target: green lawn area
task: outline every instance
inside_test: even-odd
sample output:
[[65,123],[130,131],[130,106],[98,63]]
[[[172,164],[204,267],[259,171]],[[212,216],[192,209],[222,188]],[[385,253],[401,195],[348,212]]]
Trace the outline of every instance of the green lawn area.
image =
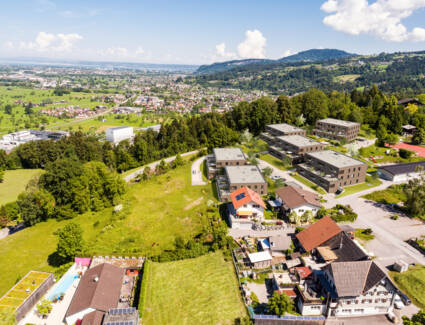
[[289,165],[287,165],[281,160],[269,154],[264,154],[266,155],[260,155],[259,158],[260,159],[265,161],[277,168],[283,170],[287,170],[293,168],[293,166]]
[[242,302],[235,273],[231,262],[226,262],[221,252],[216,252],[193,259],[163,263],[152,263],[149,281],[147,298],[143,315],[143,323],[147,325],[154,324],[234,324],[235,318],[246,316],[246,311]]
[[[131,186],[125,199],[123,212],[118,215],[114,215],[111,208],[96,212],[91,212],[76,217],[72,221],[80,224],[84,232],[83,236],[87,244],[89,254],[110,255],[135,255],[156,254],[165,249],[172,248],[175,237],[180,236],[186,239],[193,237],[200,233],[207,219],[204,213],[207,201],[211,200],[215,201],[211,184],[204,186],[191,186],[191,163],[189,162],[183,166],[172,170],[165,174]],[[0,251],[0,296],[4,294],[17,280],[31,270],[46,271],[53,271],[56,269],[48,263],[48,256],[55,252],[57,241],[54,232],[71,221],[67,220],[58,222],[52,219],[28,228],[1,240]]]
[[313,190],[319,193],[319,194],[323,194],[323,195],[327,193],[325,190],[314,183],[305,178],[297,173],[293,174],[291,174],[291,178],[292,177],[305,185],[309,187]]
[[43,172],[39,169],[20,169],[16,170],[9,170],[5,171],[4,181],[0,185],[0,205],[15,201],[20,193],[24,191],[28,183],[33,177],[41,174]]
[[378,178],[374,178],[368,175],[366,177],[366,181],[363,183],[344,187],[344,192],[336,197],[338,198],[356,193],[362,191],[381,185],[383,183]]
[[347,75],[342,75],[335,77],[336,80],[342,82],[352,82],[356,80],[356,79],[361,76],[358,74],[345,74]]
[[407,294],[414,304],[421,308],[425,308],[425,266],[418,265],[409,268],[409,270],[403,273],[391,272],[389,273],[393,279],[403,292]]
[[400,202],[405,202],[406,200],[406,196],[403,190],[403,185],[393,185],[384,190],[377,191],[364,195],[363,198],[377,202],[383,203],[386,204],[396,204]]
[[360,229],[356,229],[356,231],[354,235],[356,239],[359,239],[363,241],[369,241],[374,239],[376,237],[372,234],[368,234],[366,230],[367,229],[363,229],[359,228]]

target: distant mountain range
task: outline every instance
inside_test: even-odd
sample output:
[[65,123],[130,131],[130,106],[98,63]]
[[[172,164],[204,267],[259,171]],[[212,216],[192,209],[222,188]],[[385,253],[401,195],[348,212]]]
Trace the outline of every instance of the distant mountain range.
[[232,69],[239,66],[255,64],[264,65],[264,64],[285,63],[289,63],[305,61],[307,62],[324,61],[342,58],[357,56],[357,54],[353,54],[342,50],[334,49],[310,49],[299,53],[276,60],[262,59],[255,59],[235,60],[223,62],[214,63],[210,65],[203,65],[198,68],[196,72],[201,74],[206,73],[211,73],[224,71]]

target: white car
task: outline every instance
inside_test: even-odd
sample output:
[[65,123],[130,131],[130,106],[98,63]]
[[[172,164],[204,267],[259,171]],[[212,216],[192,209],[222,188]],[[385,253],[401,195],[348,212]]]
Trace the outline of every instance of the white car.
[[396,295],[394,301],[394,307],[397,309],[401,309],[405,306],[404,305],[399,295]]

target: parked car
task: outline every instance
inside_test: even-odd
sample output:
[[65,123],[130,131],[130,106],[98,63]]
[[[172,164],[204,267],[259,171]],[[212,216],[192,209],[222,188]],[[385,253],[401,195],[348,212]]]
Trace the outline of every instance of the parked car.
[[396,295],[394,301],[394,307],[397,309],[401,309],[405,306],[404,305],[399,295]]
[[401,292],[399,292],[398,295],[399,295],[401,299],[404,304],[405,305],[407,306],[411,304],[411,301],[408,296]]

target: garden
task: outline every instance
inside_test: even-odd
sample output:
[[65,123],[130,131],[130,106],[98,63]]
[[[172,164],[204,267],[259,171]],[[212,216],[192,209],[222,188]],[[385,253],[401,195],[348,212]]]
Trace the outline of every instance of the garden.
[[416,305],[420,308],[425,308],[425,290],[424,292],[425,284],[425,266],[417,265],[409,268],[409,270],[403,273],[391,272],[389,273],[393,279],[399,287],[402,290],[406,293],[413,302]]

